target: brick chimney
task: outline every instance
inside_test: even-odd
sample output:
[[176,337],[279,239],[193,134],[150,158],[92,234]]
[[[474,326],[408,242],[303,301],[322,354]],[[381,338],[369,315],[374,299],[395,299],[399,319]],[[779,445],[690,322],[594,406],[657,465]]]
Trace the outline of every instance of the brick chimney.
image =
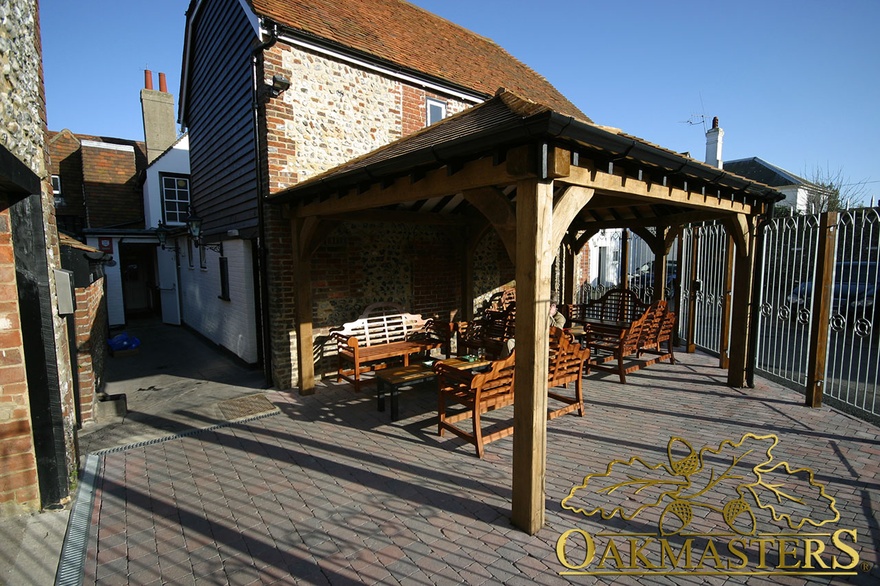
[[719,126],[719,122],[718,117],[713,117],[712,127],[706,134],[706,151],[705,160],[706,164],[722,169],[723,168],[722,147],[724,131]]
[[172,95],[167,92],[167,85],[164,73],[159,73],[159,91],[153,89],[152,71],[145,69],[145,88],[141,90],[141,99],[143,115],[144,135],[147,151],[148,164],[152,162],[177,140],[174,112],[174,100]]

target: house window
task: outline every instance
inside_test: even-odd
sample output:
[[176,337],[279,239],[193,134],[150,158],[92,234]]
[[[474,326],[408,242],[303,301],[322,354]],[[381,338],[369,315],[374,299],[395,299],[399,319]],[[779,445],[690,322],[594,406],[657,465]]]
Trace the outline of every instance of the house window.
[[221,292],[219,296],[220,299],[228,301],[230,300],[229,291],[229,282],[228,257],[219,257],[219,264]]
[[175,175],[163,175],[161,177],[161,189],[162,193],[164,221],[168,224],[181,224],[185,223],[188,216],[190,197],[189,178],[185,176]]
[[447,107],[447,103],[431,98],[426,98],[427,125],[429,126],[441,120],[446,117]]
[[65,203],[61,188],[61,179],[59,175],[52,175],[51,177],[52,189],[54,197],[54,201],[56,206],[61,206],[65,205]]

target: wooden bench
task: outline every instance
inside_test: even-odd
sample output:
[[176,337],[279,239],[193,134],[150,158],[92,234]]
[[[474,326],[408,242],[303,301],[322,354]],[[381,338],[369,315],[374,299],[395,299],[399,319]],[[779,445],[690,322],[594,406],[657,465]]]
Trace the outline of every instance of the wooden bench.
[[[513,418],[506,422],[489,434],[483,434],[481,416],[485,412],[512,405],[514,397],[514,352],[506,359],[493,362],[489,370],[464,379],[460,370],[439,362],[434,366],[438,382],[438,434],[442,437],[445,431],[449,431],[464,439],[475,446],[478,457],[483,458],[485,444],[508,436],[513,433]],[[468,418],[472,419],[472,432],[454,424]],[[463,406],[464,410],[450,414],[448,408],[457,405]]]
[[[639,354],[646,352],[658,355],[655,363],[669,358],[671,364],[675,364],[673,345],[673,339],[676,320],[676,314],[670,310],[667,302],[661,300],[652,304],[648,311],[648,316],[642,331],[642,337],[639,344]],[[661,347],[665,342],[666,350]]]
[[[562,328],[550,327],[550,351],[548,365],[548,398],[563,403],[563,407],[552,410],[548,413],[548,420],[575,411],[583,417],[585,413],[584,408],[582,386],[582,379],[584,372],[584,366],[590,356],[590,349],[582,346],[569,334]],[[570,382],[574,382],[575,390],[574,397],[563,395],[552,390],[558,387],[567,387]]]
[[583,304],[571,304],[560,307],[570,323],[583,323],[588,320],[597,320],[623,322],[633,322],[648,310],[650,304],[644,303],[633,291],[626,289],[612,289],[605,293],[602,297]]
[[[513,433],[513,419],[495,425],[491,433],[483,434],[481,417],[483,413],[514,404],[515,349],[508,358],[492,362],[489,371],[472,375],[463,374],[460,368],[439,361],[434,367],[438,382],[438,432],[440,436],[449,431],[473,444],[479,458],[483,457],[485,444],[508,436]],[[548,399],[562,402],[564,406],[548,411],[548,421],[575,410],[581,417],[585,415],[582,387],[584,365],[590,354],[589,349],[583,348],[561,329],[551,327],[551,339],[548,369]],[[574,396],[563,395],[551,389],[566,386],[571,382],[575,383]],[[471,419],[471,430],[467,430],[454,424],[465,419]],[[464,410],[450,413],[449,406],[463,406]]]
[[[617,373],[621,383],[626,383],[625,375],[666,359],[674,360],[671,343],[675,320],[675,314],[669,310],[666,301],[658,301],[653,304],[638,318],[626,325],[603,325],[595,321],[590,324],[586,331],[586,344],[593,351],[587,368]],[[640,358],[644,352],[658,355],[650,360],[640,360],[625,366],[625,359],[631,357]],[[616,367],[606,366],[607,362],[617,361]],[[660,349],[663,342],[667,343],[667,351]]]
[[379,303],[369,306],[356,321],[344,324],[340,329],[331,332],[331,338],[335,341],[338,358],[337,381],[346,380],[353,384],[356,392],[368,381],[362,378],[362,374],[384,366],[385,361],[392,359],[402,359],[404,367],[409,365],[410,356],[427,353],[436,348],[442,348],[448,357],[451,331],[451,324],[440,322],[405,312],[399,305],[387,303]]

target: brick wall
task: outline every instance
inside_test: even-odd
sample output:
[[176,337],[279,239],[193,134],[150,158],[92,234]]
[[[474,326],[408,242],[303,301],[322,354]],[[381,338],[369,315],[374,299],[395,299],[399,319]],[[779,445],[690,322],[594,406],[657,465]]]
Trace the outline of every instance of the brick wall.
[[122,145],[89,146],[89,142],[85,141],[81,150],[82,154],[84,188],[88,214],[88,226],[92,228],[111,226],[123,226],[129,228],[143,228],[143,195],[137,183],[136,153],[134,147]]
[[68,130],[64,130],[58,133],[49,133],[49,140],[47,144],[50,156],[50,174],[61,176],[61,200],[56,203],[56,216],[64,219],[65,227],[85,227],[86,215],[86,210],[83,192],[83,178],[82,155],[80,149],[80,141]]
[[0,384],[0,516],[39,509],[40,501],[37,480],[36,460],[31,432],[30,412],[22,343],[14,260],[8,204],[4,196],[0,193],[0,300]]
[[77,306],[75,314],[77,361],[81,418],[80,423],[85,424],[93,421],[93,406],[96,395],[102,391],[105,384],[103,376],[107,344],[107,311],[104,296],[104,278],[97,280],[88,287],[75,289]]

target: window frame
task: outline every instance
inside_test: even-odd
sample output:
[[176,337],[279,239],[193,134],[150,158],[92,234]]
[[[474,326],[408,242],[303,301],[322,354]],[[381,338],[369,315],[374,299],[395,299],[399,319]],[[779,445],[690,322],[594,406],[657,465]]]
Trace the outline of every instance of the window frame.
[[[159,179],[161,214],[163,220],[166,225],[184,225],[189,214],[189,208],[191,204],[191,183],[190,176],[185,174],[171,173],[159,173]],[[180,194],[180,190],[176,185],[179,180],[186,180],[186,200],[177,197],[173,200],[179,208],[173,212],[175,219],[170,219],[169,214],[168,199],[165,194],[172,191],[176,194]],[[166,179],[174,180],[175,184],[173,188],[166,189]]]
[[[448,113],[448,106],[447,102],[431,97],[426,97],[426,126],[430,126],[446,118]],[[436,119],[432,120],[431,112],[433,107],[436,107],[440,109],[440,117]]]

